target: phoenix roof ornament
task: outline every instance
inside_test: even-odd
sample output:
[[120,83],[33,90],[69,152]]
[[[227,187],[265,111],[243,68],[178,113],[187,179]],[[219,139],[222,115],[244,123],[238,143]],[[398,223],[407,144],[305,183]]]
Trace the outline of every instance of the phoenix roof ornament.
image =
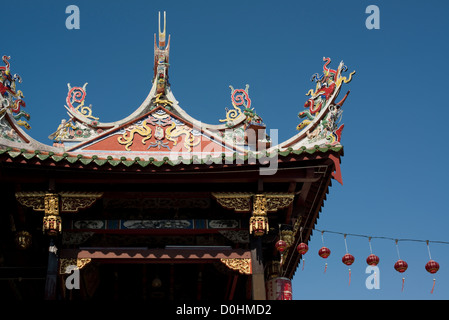
[[343,112],[341,108],[349,93],[349,90],[340,102],[336,103],[335,102],[343,83],[349,83],[356,71],[351,72],[348,78],[342,75],[349,68],[341,61],[337,69],[332,69],[328,67],[331,61],[330,58],[323,57],[324,64],[322,76],[317,73],[311,76],[311,81],[316,83],[315,90],[310,89],[306,95],[310,97],[303,106],[308,109],[297,114],[300,119],[305,118],[297,127],[297,131],[306,130],[308,142],[317,142],[324,139],[331,143],[340,143],[341,135],[344,125],[339,125],[341,118]]
[[17,74],[12,75],[11,73],[9,60],[10,56],[3,55],[2,59],[6,66],[0,66],[0,126],[1,136],[8,138],[12,138],[8,136],[4,136],[4,131],[10,126],[3,121],[5,114],[8,113],[16,120],[17,124],[27,129],[31,128],[29,124],[20,118],[30,119],[30,115],[21,109],[26,106],[24,99],[23,101],[24,96],[21,90],[16,90],[16,82],[22,83],[21,77]]

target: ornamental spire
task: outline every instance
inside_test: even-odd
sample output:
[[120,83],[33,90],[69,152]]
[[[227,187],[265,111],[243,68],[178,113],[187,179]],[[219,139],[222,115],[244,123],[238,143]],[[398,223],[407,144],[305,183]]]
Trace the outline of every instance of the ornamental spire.
[[156,34],[154,34],[154,76],[153,81],[156,81],[157,85],[157,94],[165,95],[168,84],[168,78],[169,56],[170,38],[170,34],[168,37],[168,42],[166,42],[166,13],[164,10],[164,21],[163,32],[161,32],[161,16],[159,11],[158,20],[158,34],[159,42],[156,38]]
[[161,32],[160,17],[160,11],[158,14],[158,21],[159,39],[159,47],[163,47],[165,46],[166,24],[166,13],[164,10],[164,28],[163,32]]

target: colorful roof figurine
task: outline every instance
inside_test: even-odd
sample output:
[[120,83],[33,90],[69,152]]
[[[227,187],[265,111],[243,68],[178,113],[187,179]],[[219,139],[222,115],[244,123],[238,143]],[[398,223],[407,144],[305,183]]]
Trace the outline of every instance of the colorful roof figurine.
[[0,66],[0,145],[4,148],[10,148],[21,149],[26,148],[32,150],[36,149],[51,150],[56,150],[48,146],[40,143],[31,138],[23,129],[29,130],[31,127],[28,123],[31,115],[24,110],[26,105],[22,91],[17,88],[17,83],[21,83],[22,81],[21,77],[17,74],[12,74],[9,61],[12,57],[4,55],[2,59],[6,66]]
[[331,58],[324,58],[323,73],[313,75],[311,79],[317,85],[307,93],[308,98],[298,116],[301,121],[297,126],[298,134],[274,146],[265,131],[266,126],[252,105],[249,95],[249,84],[243,89],[235,89],[231,86],[231,108],[226,108],[225,119],[219,119],[219,124],[206,124],[190,116],[179,104],[173,94],[168,80],[170,37],[166,38],[166,16],[164,11],[164,26],[161,32],[161,17],[159,13],[159,36],[154,35],[154,71],[152,87],[148,95],[141,105],[129,116],[118,121],[105,123],[95,116],[91,105],[86,106],[87,82],[82,87],[69,85],[65,106],[69,119],[63,119],[56,130],[48,137],[53,140],[53,146],[39,143],[24,132],[20,126],[29,127],[24,119],[29,119],[29,115],[22,109],[25,105],[22,92],[16,89],[16,81],[21,82],[19,75],[11,75],[8,56],[2,56],[6,66],[0,67],[1,73],[0,91],[2,100],[0,112],[0,152],[15,157],[22,155],[26,160],[38,155],[43,159],[58,162],[64,159],[70,162],[85,159],[80,163],[100,166],[108,163],[112,165],[123,163],[127,165],[138,164],[145,166],[151,163],[159,166],[165,164],[173,165],[195,163],[222,163],[224,159],[229,159],[228,164],[236,159],[246,161],[251,158],[283,161],[282,158],[293,155],[333,152],[337,155],[332,158],[337,172],[334,177],[341,182],[339,171],[339,156],[342,155],[341,136],[344,125],[340,124],[343,105],[350,91],[337,103],[336,100],[343,85],[351,81],[354,72],[350,73],[348,78],[344,75],[348,68],[341,62],[336,70],[330,68]]

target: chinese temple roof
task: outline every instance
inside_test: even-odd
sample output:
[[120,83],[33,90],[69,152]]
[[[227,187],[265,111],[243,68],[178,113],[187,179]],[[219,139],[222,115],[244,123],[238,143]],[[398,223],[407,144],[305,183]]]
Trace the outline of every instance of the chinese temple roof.
[[[246,162],[252,159],[270,161],[274,158],[281,162],[293,158],[304,159],[332,153],[340,156],[344,153],[340,140],[344,125],[340,124],[343,105],[350,91],[337,103],[337,98],[343,85],[351,81],[354,71],[347,77],[342,75],[348,70],[342,61],[336,70],[329,68],[331,58],[324,58],[323,74],[314,74],[311,79],[317,85],[307,93],[308,98],[298,116],[301,121],[297,127],[298,133],[284,142],[274,145],[266,132],[266,125],[252,106],[248,85],[243,89],[235,89],[231,86],[231,108],[227,109],[223,119],[219,119],[217,124],[206,124],[192,117],[180,106],[171,89],[168,76],[169,66],[170,36],[166,37],[165,16],[164,12],[164,27],[162,32],[160,16],[158,38],[154,34],[154,70],[153,83],[149,94],[140,106],[126,118],[113,122],[102,122],[94,113],[91,105],[86,105],[87,83],[82,86],[73,86],[69,84],[65,108],[70,119],[63,121],[49,137],[53,145],[40,143],[26,133],[30,115],[24,111],[25,104],[22,92],[16,89],[16,84],[21,82],[20,76],[11,74],[8,56],[3,56],[4,66],[0,67],[1,74],[0,89],[1,96],[0,115],[0,156],[3,161],[14,161],[37,164],[58,164],[84,166],[123,166],[137,168],[198,164],[205,165],[231,164],[239,160]],[[333,161],[337,167],[339,161]]]

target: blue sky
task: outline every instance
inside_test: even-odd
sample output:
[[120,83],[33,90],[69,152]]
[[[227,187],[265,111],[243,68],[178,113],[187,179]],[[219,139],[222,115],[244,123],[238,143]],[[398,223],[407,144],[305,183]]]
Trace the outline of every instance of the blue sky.
[[[333,68],[343,59],[349,70],[358,72],[343,89],[352,90],[344,106],[343,121],[345,125],[342,138],[345,154],[342,159],[343,187],[334,180],[316,228],[348,233],[411,239],[449,241],[446,182],[449,176],[444,164],[446,159],[448,104],[445,98],[449,23],[449,1],[422,1],[377,0],[313,1],[280,0],[276,1],[135,1],[18,1],[1,4],[6,17],[0,54],[10,55],[12,72],[20,74],[23,80],[19,87],[24,93],[32,129],[28,132],[40,142],[52,144],[48,137],[67,116],[64,107],[68,84],[79,87],[88,81],[86,104],[92,104],[94,114],[104,122],[119,120],[133,112],[146,97],[150,89],[153,72],[153,38],[157,28],[157,11],[167,11],[167,33],[171,34],[170,68],[169,72],[171,87],[182,108],[194,117],[206,123],[217,124],[225,115],[225,107],[231,107],[229,84],[238,89],[248,84],[252,104],[270,129],[278,129],[280,143],[294,135],[308,90],[312,88],[311,75],[322,70],[324,56],[331,58]],[[398,258],[394,240],[372,239],[373,250],[380,258],[380,290],[368,290],[365,286],[365,260],[369,253],[368,239],[347,236],[348,250],[357,258],[352,267],[352,282],[348,287],[348,269],[341,261],[345,248],[343,235],[324,233],[324,239],[333,254],[325,261],[316,253],[322,245],[320,232],[313,233],[304,271],[299,267],[293,280],[293,299],[449,299],[449,261],[447,244],[430,243],[432,258],[440,263],[441,269],[436,275],[435,293],[430,294],[433,278],[423,267],[429,259],[425,242],[399,242],[400,256],[410,265],[405,274],[405,290],[401,292],[401,275],[392,268]],[[366,7],[373,4],[380,8],[380,30],[369,30],[365,27]],[[80,8],[80,30],[67,30],[65,8],[72,3]],[[329,265],[323,274],[325,262]]]

